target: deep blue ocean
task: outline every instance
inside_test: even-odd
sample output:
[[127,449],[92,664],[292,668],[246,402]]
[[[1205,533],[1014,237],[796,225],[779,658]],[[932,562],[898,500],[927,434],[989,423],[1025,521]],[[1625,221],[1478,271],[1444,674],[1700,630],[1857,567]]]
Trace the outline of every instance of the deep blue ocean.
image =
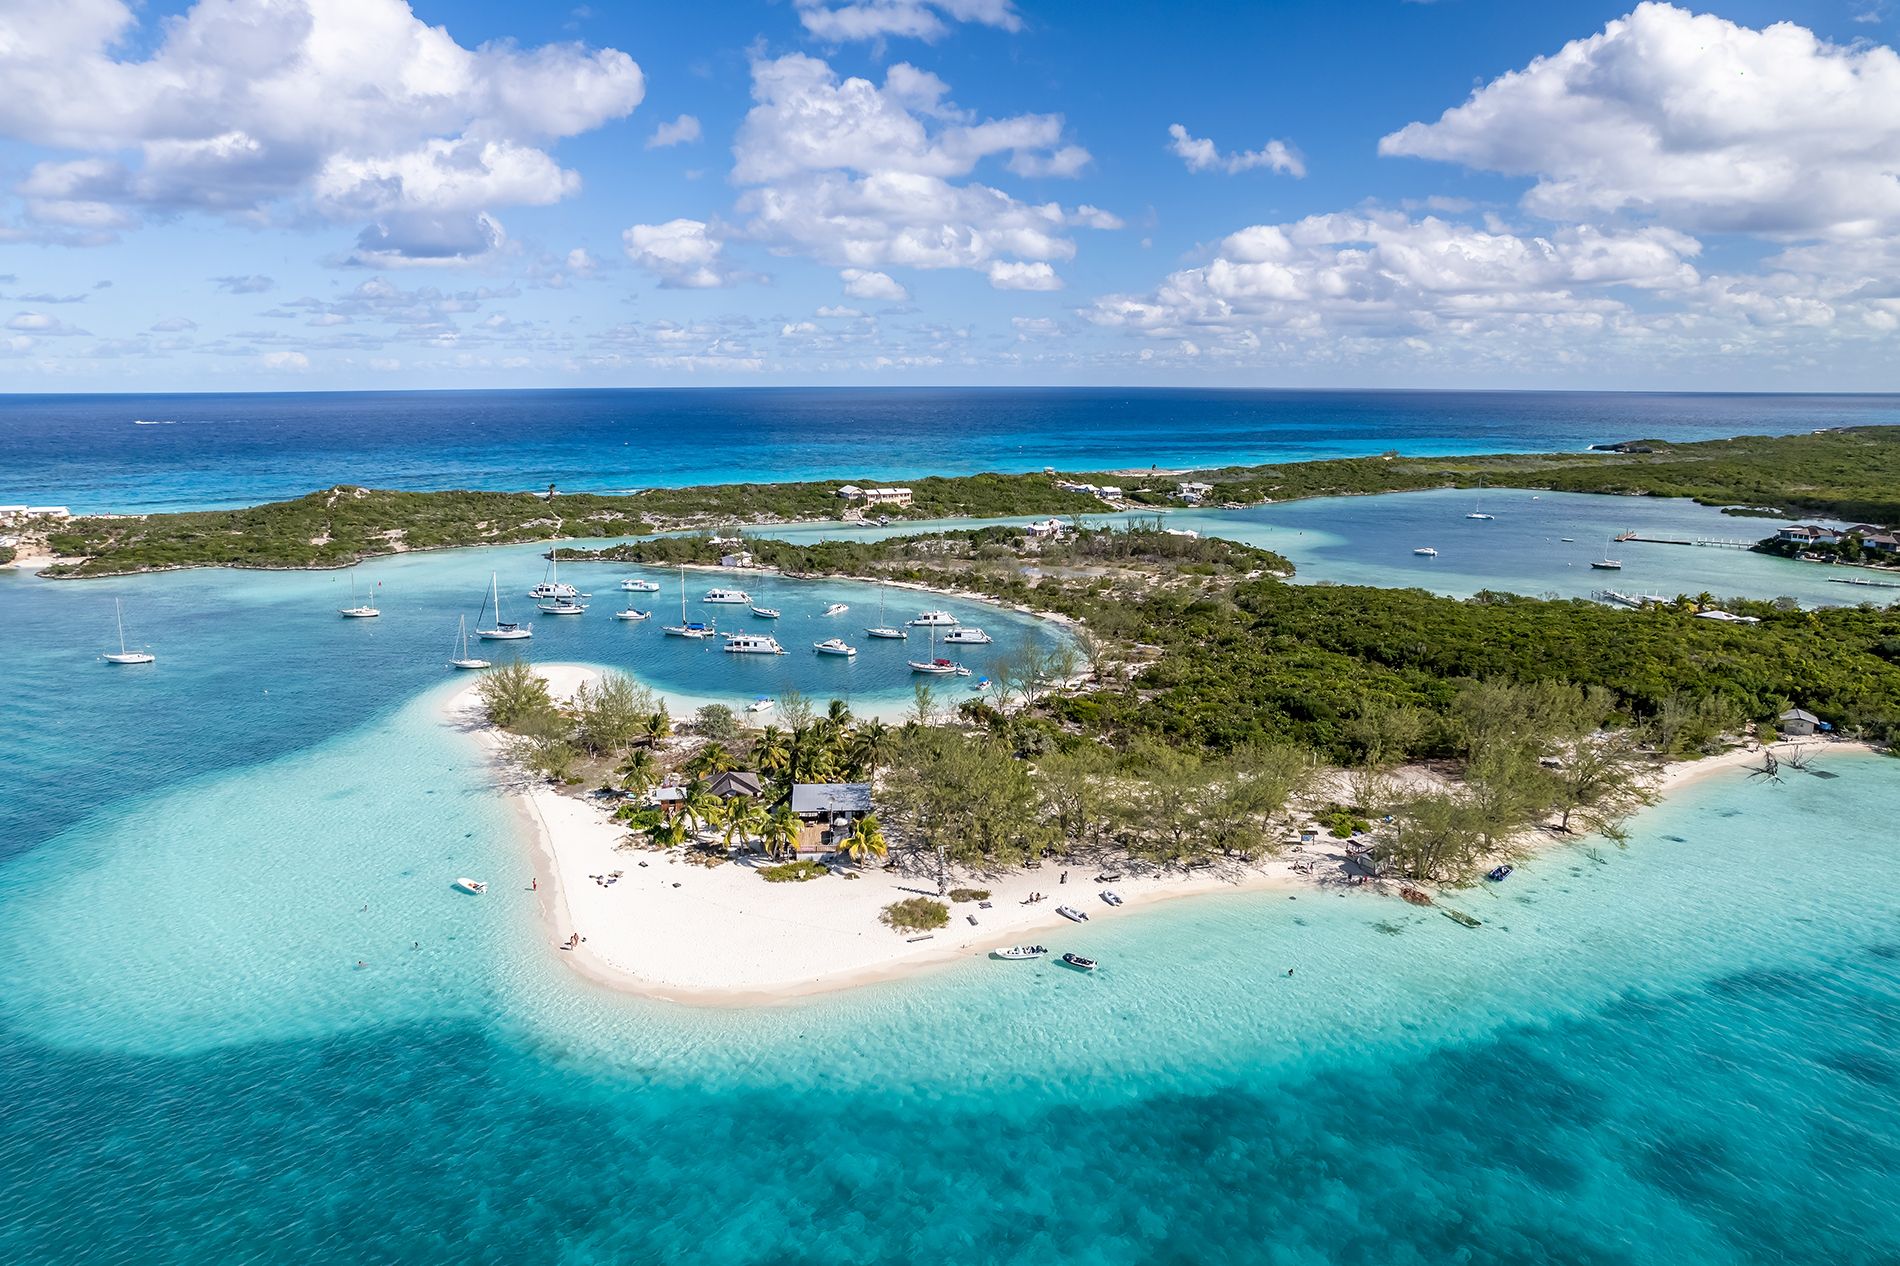
[[[185,572],[75,584],[0,571],[8,651],[0,694],[0,1262],[6,1266],[458,1262],[489,1264],[1165,1263],[1894,1266],[1900,1235],[1900,761],[1830,754],[1779,783],[1718,772],[1637,818],[1628,843],[1562,846],[1457,899],[1483,927],[1363,895],[1259,893],[1168,902],[1060,935],[1105,964],[1096,975],[973,959],[912,978],[762,1009],[691,1008],[612,995],[579,979],[550,948],[532,897],[511,890],[527,846],[479,751],[442,720],[450,636],[495,571],[510,602],[541,572],[536,546],[381,558],[349,573]],[[1108,465],[1355,451],[1566,447],[1637,434],[1711,435],[1888,420],[1890,402],[1814,398],[1425,396],[1210,393],[714,393],[220,398],[0,403],[0,499],[202,506],[330,483],[605,486],[762,474],[776,459],[758,438],[687,442],[680,417],[710,432],[734,410],[801,437],[829,413],[855,416],[856,442],[783,441],[783,473]],[[1498,494],[1495,523],[1467,523],[1464,498],[1428,495],[1248,511],[1227,529],[1285,550],[1318,577],[1466,591],[1495,581],[1568,592],[1574,563],[1631,513],[1658,531],[1721,532],[1731,522],[1696,506]],[[679,696],[738,699],[789,687],[877,706],[907,688],[893,662],[732,664],[607,619],[618,569],[573,568],[604,608],[536,635],[535,654],[623,668]],[[1744,554],[1661,548],[1632,560],[1631,585],[1754,588],[1809,582]],[[799,642],[817,636],[829,600],[868,615],[875,590],[762,580]],[[107,669],[114,597],[157,665]],[[1199,421],[1144,435],[1089,397]],[[379,622],[337,620],[352,574],[385,609]],[[613,468],[616,427],[646,435],[639,478]],[[1007,646],[1042,634],[1025,619],[974,609]],[[484,414],[451,458],[429,452],[472,403]],[[456,873],[504,880],[481,902],[446,889]],[[1408,401],[1360,430],[1324,413]],[[1011,407],[1041,418],[1009,461]],[[1413,542],[1441,548],[1437,573],[1410,557]]]
[[990,470],[1162,468],[1359,455],[1394,449],[1411,454],[1560,450],[1643,436],[1687,440],[1900,421],[1900,396],[1471,392],[1080,389],[653,389],[584,391],[0,396],[0,503],[64,504],[88,512],[204,508],[283,498],[340,483],[407,489],[447,488],[612,490],[720,482],[817,478],[893,478]]

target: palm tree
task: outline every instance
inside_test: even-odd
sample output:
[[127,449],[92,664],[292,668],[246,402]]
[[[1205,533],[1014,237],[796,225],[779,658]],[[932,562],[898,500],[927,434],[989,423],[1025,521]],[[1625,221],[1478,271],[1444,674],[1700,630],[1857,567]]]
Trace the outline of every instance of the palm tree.
[[687,772],[696,777],[704,777],[733,770],[737,767],[736,757],[723,745],[715,741],[706,743],[694,755],[685,766]]
[[767,815],[760,831],[760,839],[768,854],[777,857],[789,852],[794,852],[801,824],[796,815],[792,813],[788,805],[781,805]]
[[853,717],[848,703],[840,699],[832,699],[829,703],[826,715],[823,719],[833,734],[842,734],[851,724]]
[[615,770],[623,790],[635,796],[645,795],[654,786],[658,778],[657,765],[651,751],[646,749],[631,750]]
[[768,725],[764,728],[753,749],[753,758],[760,772],[776,779],[788,769],[790,761],[790,749],[783,731],[777,727]]
[[678,816],[690,823],[695,834],[705,826],[723,807],[723,802],[711,792],[704,781],[697,779],[683,787]]
[[828,736],[816,726],[795,728],[790,740],[787,773],[790,782],[822,782],[831,771],[833,760],[833,745]]
[[880,767],[889,760],[895,737],[890,726],[879,720],[874,719],[859,725],[853,732],[848,745],[849,762],[857,776],[874,779]]
[[640,732],[649,745],[655,745],[671,736],[672,728],[670,717],[664,707],[649,715],[641,725]]
[[735,840],[742,840],[748,836],[756,836],[763,830],[768,816],[762,804],[748,797],[740,796],[727,801],[721,815],[721,822],[725,843],[729,850],[734,846]]
[[874,813],[867,813],[855,821],[849,834],[840,848],[848,857],[860,864],[869,857],[883,857],[888,855],[888,845]]

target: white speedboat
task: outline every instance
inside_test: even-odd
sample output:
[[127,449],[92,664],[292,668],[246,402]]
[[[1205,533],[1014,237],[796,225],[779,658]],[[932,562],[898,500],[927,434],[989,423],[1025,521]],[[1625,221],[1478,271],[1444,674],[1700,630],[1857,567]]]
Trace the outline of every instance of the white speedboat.
[[351,605],[338,611],[341,616],[354,619],[373,618],[380,616],[380,610],[374,606],[358,600],[356,592],[354,573],[351,578],[352,590]]
[[489,885],[485,882],[466,877],[458,877],[454,882],[454,886],[469,894],[478,895],[486,893]]
[[106,653],[102,656],[106,662],[118,665],[137,665],[155,663],[155,656],[146,652],[129,650],[125,640],[121,601],[115,598],[115,614],[121,647],[119,653]]
[[1072,953],[1063,953],[1062,962],[1081,971],[1092,972],[1098,968],[1098,961]]
[[857,654],[857,650],[839,638],[834,637],[814,644],[814,650],[820,654],[847,657],[852,657]]
[[1048,952],[1046,948],[1040,945],[1028,945],[1005,948],[993,951],[993,957],[1000,959],[1016,961],[1034,959],[1046,956]]
[[754,616],[765,619],[779,619],[783,615],[779,609],[754,605],[750,609]]
[[491,572],[491,593],[484,602],[483,613],[492,605],[496,613],[494,626],[487,628],[480,627],[481,614],[478,614],[476,634],[479,639],[499,641],[525,640],[532,637],[532,627],[504,620],[501,615],[499,607],[498,582],[495,574]]
[[563,616],[578,616],[587,610],[586,604],[579,603],[573,597],[557,597],[551,601],[537,604],[537,609],[545,614]]
[[715,588],[708,591],[701,600],[706,603],[732,605],[751,605],[751,598],[744,590],[721,588]]
[[775,705],[773,700],[768,697],[760,697],[745,708],[746,712],[754,714],[760,714],[771,711]]
[[1413,554],[1417,556],[1430,557],[1436,557],[1438,552],[1435,548],[1427,546],[1414,549]]
[[650,617],[651,611],[640,611],[630,607],[615,613],[617,619],[625,621],[644,621]]
[[1100,895],[1102,900],[1107,904],[1111,906],[1118,906],[1123,903],[1123,899],[1119,894],[1112,890],[1103,890]]
[[994,640],[983,629],[972,627],[959,627],[948,632],[943,639],[946,644],[989,644]]
[[825,610],[824,615],[829,616],[833,616],[841,614],[849,610],[848,604],[833,602]]
[[621,580],[620,588],[624,591],[633,592],[658,592],[662,587],[656,582],[640,578],[631,578]]
[[768,635],[742,633],[728,635],[723,649],[728,653],[782,655],[785,651],[775,638]]
[[492,666],[490,661],[471,656],[468,647],[468,631],[465,615],[459,623],[457,644],[452,648],[452,657],[448,665],[459,670],[483,670]]
[[941,610],[924,611],[907,623],[912,627],[947,627],[954,626],[959,623],[958,619],[949,613]]
[[1057,907],[1057,914],[1074,922],[1086,922],[1089,918],[1087,913],[1065,905]]

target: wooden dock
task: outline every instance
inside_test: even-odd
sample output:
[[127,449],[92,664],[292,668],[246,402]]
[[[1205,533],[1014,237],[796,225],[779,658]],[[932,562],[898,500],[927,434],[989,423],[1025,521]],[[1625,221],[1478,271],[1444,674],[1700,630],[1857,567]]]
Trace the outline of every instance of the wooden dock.
[[1757,542],[1714,538],[1666,538],[1645,536],[1630,530],[1613,538],[1616,542],[1631,542],[1678,546],[1736,549],[1748,550],[1753,548]]

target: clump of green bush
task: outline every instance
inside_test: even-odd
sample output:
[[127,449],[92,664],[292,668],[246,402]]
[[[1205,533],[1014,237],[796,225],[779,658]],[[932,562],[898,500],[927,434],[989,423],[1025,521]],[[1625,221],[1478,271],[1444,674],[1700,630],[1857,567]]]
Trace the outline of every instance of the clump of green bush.
[[804,882],[827,875],[830,871],[829,867],[819,862],[803,860],[759,868],[757,872],[763,880],[774,883]]
[[916,897],[894,903],[881,911],[880,920],[896,931],[929,931],[947,926],[950,912],[945,904],[928,898]]
[[957,888],[951,890],[948,895],[952,902],[963,903],[986,900],[990,898],[991,894],[990,890],[966,888]]

